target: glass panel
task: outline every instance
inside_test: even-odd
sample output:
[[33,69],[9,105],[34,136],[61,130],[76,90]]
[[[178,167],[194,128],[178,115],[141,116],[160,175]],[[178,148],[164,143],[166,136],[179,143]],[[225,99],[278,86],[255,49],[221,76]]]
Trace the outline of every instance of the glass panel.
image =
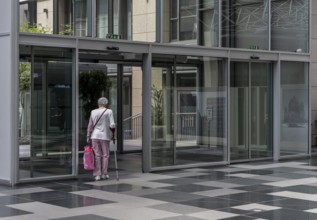
[[171,20],[171,35],[170,33],[171,37],[171,41],[179,39],[178,38],[178,20]]
[[277,50],[297,52],[309,52],[309,14],[310,16],[309,7],[310,1],[304,0],[288,1],[290,0],[272,0],[272,18],[271,20],[272,50]]
[[72,35],[75,33],[73,32],[72,17],[68,15],[71,15],[72,13],[72,5],[71,1],[65,0],[58,0],[56,6],[58,9],[58,13],[56,14],[58,25],[57,30],[54,31],[54,33],[57,33],[63,35]]
[[97,29],[96,27],[97,37],[101,38],[105,38],[109,32],[108,31],[108,10],[109,10],[108,5],[108,0],[97,0],[96,5],[96,13],[97,11],[96,18],[96,23]]
[[251,63],[251,110],[250,115],[251,119],[250,121],[251,125],[250,130],[251,156],[251,158],[255,158],[272,157],[271,130],[272,132],[271,125],[272,114],[271,101],[272,101],[270,85],[271,68],[270,64],[262,63]]
[[309,146],[308,147],[309,131],[309,81],[308,83],[309,66],[307,63],[293,62],[282,62],[281,65],[281,127],[280,154],[281,156],[299,154],[308,154]]
[[172,20],[174,18],[178,18],[178,0],[172,0],[174,1],[170,1],[171,7],[171,16]]
[[45,34],[53,34],[53,0],[45,1],[46,2],[41,1],[27,0],[20,0],[20,32],[38,33]]
[[[91,111],[97,107],[97,102],[99,98],[103,96],[108,98],[109,103],[107,107],[113,111],[115,122],[117,121],[117,82],[116,78],[117,74],[117,65],[113,64],[95,64],[91,63],[83,64],[81,63],[79,66],[79,98],[80,96],[79,105],[79,151],[82,152],[86,143],[86,139],[88,122],[90,115]],[[88,172],[83,170],[82,161],[82,156],[80,153],[79,157],[80,161],[79,170],[80,173],[86,173]]]
[[66,0],[47,0],[43,1],[39,0],[20,0],[20,32],[25,32],[43,34],[55,34],[66,35],[87,36],[91,36],[91,11],[87,0],[76,0],[72,1]]
[[242,48],[259,49],[268,50],[268,44],[269,40],[268,36],[269,24],[268,8],[269,0],[256,0],[251,2],[248,0],[238,0],[233,3],[229,0],[223,0],[222,7],[223,14],[222,15],[222,46],[225,47]]
[[78,36],[91,36],[90,29],[89,19],[88,15],[90,15],[90,13],[88,13],[88,9],[87,0],[75,0],[75,9],[74,13],[75,19],[74,18],[75,26],[75,35]]
[[196,23],[197,17],[197,1],[195,0],[183,0],[179,2],[180,18],[180,23],[179,32],[180,30],[179,36],[179,40],[192,40],[197,38],[197,21]]
[[[157,67],[152,68],[152,167],[169,166],[179,164],[188,164],[204,162],[208,162],[225,161],[227,153],[226,138],[226,80],[222,61],[205,57],[199,57],[181,56],[177,57],[164,55],[154,55],[153,62]],[[176,66],[173,65],[176,60]]]
[[119,1],[113,1],[113,34],[119,34],[119,13],[120,15],[119,9],[120,11]]
[[142,67],[137,67],[125,66],[124,69],[125,75],[123,85],[123,127],[124,147],[124,151],[129,151],[142,150],[142,99],[137,97],[142,97]]
[[256,158],[272,157],[272,129],[272,92],[271,65],[267,63],[253,63],[233,62],[231,65],[231,102],[230,112],[231,122],[230,126],[231,142],[231,160],[253,159]]
[[249,112],[248,106],[249,88],[249,63],[234,62],[231,64],[230,85],[230,116],[231,120],[230,127],[230,152],[231,160],[235,160],[248,159],[249,157],[248,124],[249,122],[248,112]]
[[199,19],[201,30],[202,45],[212,47],[218,47],[219,37],[219,1],[215,0],[211,1],[207,0],[204,0],[200,10],[201,14],[201,19]]
[[184,17],[180,19],[180,34],[179,38],[181,41],[184,40],[192,40],[197,38],[197,31],[196,16],[194,17]]
[[72,174],[72,168],[73,118],[72,67],[72,50],[57,48],[56,49],[35,47],[33,50],[33,63],[31,50],[25,47],[20,47],[20,97],[19,95],[20,106],[19,110],[20,114],[19,151],[20,151],[19,178],[21,179],[43,177]]
[[173,119],[173,112],[174,106],[172,105],[174,96],[173,93],[173,85],[172,67],[152,67],[152,109],[151,113],[152,119],[152,130],[151,155],[152,167],[168,166],[174,164],[174,148],[175,144],[174,140],[173,127],[174,122]]

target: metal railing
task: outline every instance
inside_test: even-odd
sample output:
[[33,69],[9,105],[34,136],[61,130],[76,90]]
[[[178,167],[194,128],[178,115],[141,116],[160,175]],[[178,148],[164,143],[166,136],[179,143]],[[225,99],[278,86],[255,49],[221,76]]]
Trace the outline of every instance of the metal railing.
[[136,139],[142,137],[142,113],[140,113],[133,116],[127,118],[123,120],[123,127],[124,139]]
[[195,136],[196,136],[196,113],[177,113],[177,140],[188,140]]

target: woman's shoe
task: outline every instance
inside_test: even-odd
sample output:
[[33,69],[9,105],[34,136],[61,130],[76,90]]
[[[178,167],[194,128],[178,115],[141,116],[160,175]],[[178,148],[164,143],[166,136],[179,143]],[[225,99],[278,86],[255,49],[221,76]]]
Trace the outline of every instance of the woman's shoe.
[[106,180],[104,179],[109,179],[110,178],[108,174],[104,174],[106,175],[102,175],[101,178],[101,179]]
[[95,181],[99,181],[101,179],[100,176],[96,176],[95,179]]

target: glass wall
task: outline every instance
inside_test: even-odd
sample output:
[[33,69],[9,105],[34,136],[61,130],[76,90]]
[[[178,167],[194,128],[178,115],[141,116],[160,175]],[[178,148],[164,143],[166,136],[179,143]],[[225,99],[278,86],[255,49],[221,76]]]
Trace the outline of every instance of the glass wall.
[[310,11],[309,7],[310,1],[306,0],[298,0],[294,1],[284,0],[272,0],[271,7],[272,7],[271,32],[272,50],[276,50],[296,52],[309,52],[309,19]]
[[207,162],[214,162],[225,161],[227,154],[226,131],[226,75],[223,67],[224,63],[222,60],[205,57],[153,55],[152,82],[152,142],[151,147],[152,163],[152,167],[166,166]]
[[73,144],[74,140],[73,135],[74,131],[73,120],[73,89],[72,78],[73,74],[72,65],[72,50],[59,48],[34,47],[20,46],[19,87],[19,179],[23,179],[65,175],[71,175],[73,166]]
[[91,36],[91,6],[90,1],[86,0],[76,0],[72,1],[66,0],[20,0],[20,32],[24,32],[46,34],[72,35],[81,36]]
[[309,67],[308,63],[294,62],[281,62],[281,95],[280,100],[281,116],[280,114],[281,122],[280,155],[283,156],[298,154],[308,154],[309,148],[309,95]]
[[268,50],[269,36],[269,0],[256,0],[252,1],[246,0],[238,0],[234,1],[228,0],[222,0],[222,47],[240,48],[255,49]]
[[[131,32],[132,18],[131,9],[132,11],[131,1],[124,1],[123,3],[113,0],[59,0],[20,0],[20,9],[19,13],[20,17],[20,32],[24,32],[46,34],[70,35],[91,37],[96,36],[100,38],[131,39]],[[93,33],[92,25],[92,16],[96,16],[96,23],[94,24],[96,28],[96,33]],[[96,3],[96,7],[92,6]]]

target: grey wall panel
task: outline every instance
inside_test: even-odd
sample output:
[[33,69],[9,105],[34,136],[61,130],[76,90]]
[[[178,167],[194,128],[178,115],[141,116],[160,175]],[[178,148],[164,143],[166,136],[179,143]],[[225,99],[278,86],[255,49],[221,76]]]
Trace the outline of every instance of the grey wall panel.
[[11,16],[11,6],[12,0],[1,0],[0,15],[0,33],[3,33],[10,32],[11,28],[11,24],[10,20]]
[[[0,138],[1,142],[0,165],[0,180],[6,180],[10,181],[11,171],[11,148],[14,147],[11,142],[12,132],[12,126],[11,120],[12,116],[15,112],[11,107],[11,84],[12,86],[11,78],[12,80],[11,73],[12,75],[11,66],[11,36],[2,36],[0,39],[0,52],[1,50],[0,59],[0,64],[1,68],[0,81],[1,106],[0,111]],[[0,13],[1,17],[3,15]]]

